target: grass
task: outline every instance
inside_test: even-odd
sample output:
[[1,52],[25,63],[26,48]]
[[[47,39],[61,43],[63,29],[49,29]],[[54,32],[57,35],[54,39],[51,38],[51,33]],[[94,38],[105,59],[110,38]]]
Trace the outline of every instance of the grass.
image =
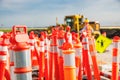
[[[0,28],[0,31],[2,31],[6,33],[7,32],[11,32],[12,30],[12,28]],[[32,30],[44,30],[48,28],[27,28],[27,32],[31,31]]]

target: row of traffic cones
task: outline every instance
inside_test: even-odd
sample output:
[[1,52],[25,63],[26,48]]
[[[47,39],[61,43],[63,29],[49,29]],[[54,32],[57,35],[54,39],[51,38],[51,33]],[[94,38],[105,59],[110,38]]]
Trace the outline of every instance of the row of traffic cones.
[[[100,75],[104,73],[99,72],[96,56],[95,44],[94,40],[95,41],[93,37],[88,37],[87,35],[83,35],[82,40],[82,41],[79,40],[79,36],[78,34],[73,32],[71,35],[70,28],[71,27],[67,27],[65,32],[61,27],[52,28],[52,34],[51,34],[48,39],[48,34],[45,32],[40,32],[41,36],[36,38],[34,32],[32,31],[28,38],[26,26],[22,26],[18,25],[17,26],[13,26],[13,30],[11,34],[3,35],[0,40],[0,66],[0,80],[32,80],[32,68],[36,68],[37,67],[39,71],[38,78],[40,80],[82,80],[84,74],[85,75],[86,75],[88,80],[93,80],[92,76],[93,74],[91,73],[94,73],[94,79],[96,80],[100,80]],[[113,52],[112,74],[111,79],[114,80],[118,80],[118,67],[119,69],[118,60],[118,46],[120,38],[116,36],[113,40],[114,45]],[[23,28],[23,32],[17,31],[17,28]],[[91,63],[93,66],[93,72],[91,69]],[[23,37],[24,39],[20,38]],[[9,54],[8,52],[9,49]]]

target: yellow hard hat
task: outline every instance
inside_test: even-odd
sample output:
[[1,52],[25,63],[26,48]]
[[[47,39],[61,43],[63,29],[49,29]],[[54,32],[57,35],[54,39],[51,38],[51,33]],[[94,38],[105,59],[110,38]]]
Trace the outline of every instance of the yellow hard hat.
[[86,18],[84,21],[84,22],[89,23],[89,20]]

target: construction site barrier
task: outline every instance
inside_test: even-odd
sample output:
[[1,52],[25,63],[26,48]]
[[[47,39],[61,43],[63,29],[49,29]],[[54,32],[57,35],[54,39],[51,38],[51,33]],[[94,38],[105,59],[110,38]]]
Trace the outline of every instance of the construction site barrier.
[[47,37],[47,32],[44,32],[44,41],[45,53],[45,80],[49,80],[49,64],[48,60],[49,62],[49,57],[48,53],[49,49],[48,50],[49,46],[48,48],[49,44],[49,41]]
[[6,50],[7,46],[5,45],[2,44],[4,43],[0,43],[0,80],[6,80],[5,75],[5,69],[7,62],[7,54]]
[[59,80],[64,80],[64,72],[63,59],[62,46],[62,44],[65,42],[64,37],[64,33],[66,33],[62,30],[61,29],[58,33],[58,50],[59,64]]
[[94,79],[99,80],[100,80],[100,74],[97,62],[96,55],[97,51],[95,49],[95,41],[93,37],[92,37],[90,38],[89,39],[89,49],[92,60],[93,66],[93,68],[94,72],[93,70],[94,74]]
[[82,45],[79,39],[79,35],[78,34],[74,32],[73,34],[72,32],[72,38],[74,46],[75,54],[75,58],[76,72],[76,80],[82,80],[82,64],[81,66],[82,59],[81,61],[82,57],[81,54],[82,56]]
[[8,36],[5,34],[4,34],[0,37],[2,37],[2,40],[0,42],[0,80],[10,80],[10,65],[9,67],[10,63],[9,61],[11,60],[9,60],[10,58],[8,51],[8,43],[6,42],[6,38],[8,41]]
[[[14,25],[12,30],[13,30],[14,39],[16,40],[13,40],[17,43],[14,44],[14,48],[13,48],[15,52],[14,56],[15,54],[15,60],[14,65],[15,63],[15,68],[14,73],[15,71],[16,80],[32,80],[32,72],[31,63],[31,59],[30,48],[29,50],[30,47],[27,43],[27,42],[29,39],[29,38],[26,32],[26,26],[15,25],[15,27]],[[23,31],[16,31],[21,29],[22,27]],[[21,38],[22,37],[24,38]]]
[[[36,70],[36,66],[39,66],[38,70],[36,71],[39,78],[37,79],[42,80],[82,80],[84,76],[84,75],[87,76],[87,80],[101,80],[99,76],[103,76],[112,80],[118,80],[120,79],[119,72],[119,64],[118,60],[119,56],[118,57],[119,51],[119,47],[120,37],[116,35],[113,39],[112,60],[112,75],[104,72],[99,71],[97,62],[95,46],[95,42],[93,37],[91,36],[88,37],[86,34],[82,36],[82,46],[78,37],[74,31],[71,36],[70,27],[67,27],[66,32],[66,33],[62,30],[58,31],[57,29],[58,27],[53,29],[52,34],[50,37],[50,46],[49,43],[48,36],[49,35],[44,32],[39,33],[41,34],[40,38],[35,39],[35,35],[34,32],[31,32],[29,37],[26,30],[26,26],[16,25],[17,26],[13,26],[12,34],[10,34],[11,39],[10,40],[11,43],[8,47],[9,39],[6,34],[3,34],[0,38],[0,80],[34,80],[32,77],[32,70],[34,71],[33,67],[35,67],[35,71]],[[9,55],[10,53],[10,64],[9,61]],[[105,36],[106,36],[106,32],[105,34],[101,34]],[[92,63],[92,67],[91,65],[90,63]],[[94,76],[93,78],[93,74],[94,72]],[[84,70],[85,74],[83,73]],[[8,52],[9,49],[9,53]]]
[[[75,58],[76,70],[76,80],[82,80],[82,74],[81,63],[81,59],[82,47],[80,43],[74,45],[75,51]],[[80,69],[80,70],[79,71],[79,69]]]
[[69,35],[65,34],[65,41],[66,39],[65,43],[63,43],[62,49],[63,49],[64,63],[64,80],[76,80],[76,73],[75,60],[75,51],[73,49],[73,45],[72,45],[70,41],[69,43]]
[[33,31],[31,31],[29,35],[29,42],[28,42],[30,46],[31,57],[32,67],[33,69],[38,67],[38,61],[37,56],[35,50],[35,46],[36,40],[35,39],[35,35]]
[[83,49],[83,59],[82,57],[83,61],[83,67],[85,71],[87,74],[87,79],[92,80],[92,72],[91,74],[92,71],[91,70],[89,58],[89,53],[90,55],[89,50],[89,45],[88,41],[89,43],[88,38],[87,36],[84,36],[82,41]]
[[44,79],[44,74],[45,62],[45,52],[44,43],[45,45],[44,40],[44,34],[45,33],[41,32],[40,43],[40,55],[39,62],[40,60],[39,67],[39,79],[42,80]]
[[54,73],[53,60],[53,48],[52,39],[50,39],[50,44],[49,57],[49,78],[50,80],[54,80]]
[[55,80],[59,80],[59,71],[58,58],[58,50],[57,37],[56,35],[53,35],[53,51],[54,61],[54,65],[55,73],[54,71],[55,76]]
[[15,79],[14,68],[14,54],[15,54],[13,50],[13,45],[11,44],[9,48],[10,60],[10,75],[11,77],[12,75],[11,80],[17,80]]
[[119,47],[120,37],[119,36],[115,36],[113,39],[113,51],[112,56],[113,54],[112,61],[112,79],[110,80],[118,80],[119,68],[119,59],[118,61],[119,57],[118,58],[119,51]]

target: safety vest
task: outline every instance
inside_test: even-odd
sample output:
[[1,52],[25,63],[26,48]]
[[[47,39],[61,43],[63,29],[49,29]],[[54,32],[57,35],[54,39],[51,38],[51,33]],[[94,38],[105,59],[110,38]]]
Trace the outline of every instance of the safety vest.
[[86,28],[86,30],[85,30],[87,34],[87,36],[91,36],[93,31],[92,27],[89,25],[87,25]]

